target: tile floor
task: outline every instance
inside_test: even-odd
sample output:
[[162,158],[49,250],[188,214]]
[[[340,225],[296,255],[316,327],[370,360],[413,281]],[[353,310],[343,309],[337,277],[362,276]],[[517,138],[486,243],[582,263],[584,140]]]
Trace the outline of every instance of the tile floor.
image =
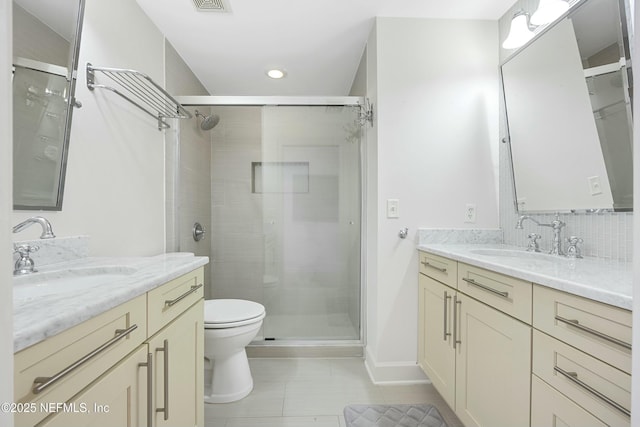
[[342,413],[344,407],[349,404],[429,403],[436,406],[450,427],[462,427],[461,423],[431,385],[424,384],[410,385],[374,385],[370,380],[362,359],[358,358],[324,359],[300,358],[255,358],[250,360],[254,381],[254,390],[250,395],[240,401],[227,404],[205,404],[205,427],[345,427],[345,422]]

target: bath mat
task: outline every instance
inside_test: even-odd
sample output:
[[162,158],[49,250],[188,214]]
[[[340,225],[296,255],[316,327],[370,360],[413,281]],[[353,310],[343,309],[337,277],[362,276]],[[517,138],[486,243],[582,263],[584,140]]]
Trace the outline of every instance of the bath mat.
[[425,404],[402,404],[400,405],[350,405],[344,408],[344,415],[347,427],[448,427],[439,412],[433,405]]

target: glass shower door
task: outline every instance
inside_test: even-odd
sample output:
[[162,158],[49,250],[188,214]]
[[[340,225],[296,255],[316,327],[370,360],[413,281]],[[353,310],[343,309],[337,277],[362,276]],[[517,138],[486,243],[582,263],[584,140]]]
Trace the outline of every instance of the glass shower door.
[[267,312],[262,333],[265,340],[315,340],[360,340],[360,223],[361,211],[359,106],[266,106],[262,112],[262,153],[260,161],[252,162],[252,192],[260,195],[262,204],[264,265],[263,284],[263,301]]

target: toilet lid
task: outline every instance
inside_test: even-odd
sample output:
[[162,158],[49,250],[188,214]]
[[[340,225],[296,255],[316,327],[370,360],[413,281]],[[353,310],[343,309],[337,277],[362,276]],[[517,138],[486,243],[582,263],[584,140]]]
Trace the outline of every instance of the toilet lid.
[[215,299],[205,301],[204,316],[204,320],[205,324],[225,324],[241,322],[263,316],[265,312],[264,306],[258,303],[252,301],[233,299]]

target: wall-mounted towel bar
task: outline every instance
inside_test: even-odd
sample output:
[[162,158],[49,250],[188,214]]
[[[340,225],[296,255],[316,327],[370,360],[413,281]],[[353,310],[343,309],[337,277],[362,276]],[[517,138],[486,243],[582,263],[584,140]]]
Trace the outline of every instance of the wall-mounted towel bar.
[[[192,118],[191,114],[167,92],[147,75],[136,70],[100,67],[93,66],[90,62],[86,64],[87,87],[91,90],[98,88],[112,91],[133,104],[151,116],[157,119],[159,131],[170,127],[164,118]],[[96,83],[96,74],[108,77],[116,86],[112,86]]]

